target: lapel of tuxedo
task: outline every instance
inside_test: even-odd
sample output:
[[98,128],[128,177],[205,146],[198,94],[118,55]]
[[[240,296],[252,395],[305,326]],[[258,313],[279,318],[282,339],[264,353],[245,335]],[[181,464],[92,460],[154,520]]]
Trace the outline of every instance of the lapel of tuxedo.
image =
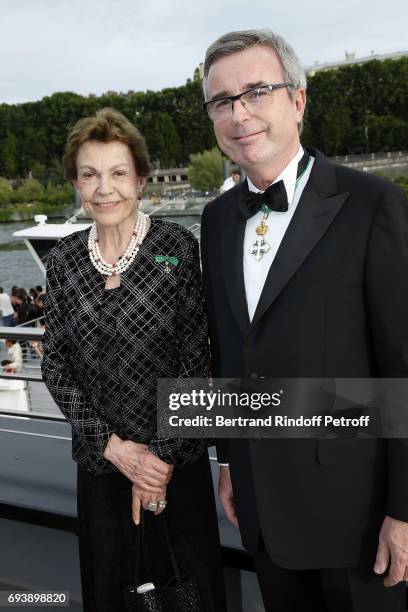
[[322,154],[315,150],[311,149],[309,151],[315,159],[309,180],[305,187],[295,212],[271,266],[251,324],[251,328],[257,324],[304,261],[315,246],[323,236],[333,221],[348,197],[349,193],[338,193],[335,174],[335,169]]
[[243,269],[243,250],[245,229],[246,223],[239,212],[237,200],[238,191],[243,188],[240,184],[238,187],[231,190],[229,203],[225,208],[223,226],[218,229],[222,242],[222,263],[225,286],[231,309],[243,334],[246,334],[250,323],[247,305]]

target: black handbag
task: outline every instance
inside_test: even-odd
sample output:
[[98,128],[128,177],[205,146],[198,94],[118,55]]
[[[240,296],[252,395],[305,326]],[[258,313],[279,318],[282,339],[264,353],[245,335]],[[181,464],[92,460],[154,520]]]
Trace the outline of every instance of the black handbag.
[[159,586],[149,582],[141,584],[141,574],[142,558],[145,541],[145,522],[142,509],[139,530],[138,554],[136,560],[134,584],[125,588],[123,594],[124,605],[127,612],[202,612],[201,600],[198,586],[193,577],[182,576],[175,555],[164,513],[154,519],[162,523],[166,546],[171,564],[173,576],[165,585]]

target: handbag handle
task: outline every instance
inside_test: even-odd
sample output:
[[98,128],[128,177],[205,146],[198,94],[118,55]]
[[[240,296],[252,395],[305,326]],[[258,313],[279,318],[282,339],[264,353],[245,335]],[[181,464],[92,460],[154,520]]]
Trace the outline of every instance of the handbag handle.
[[173,545],[170,536],[167,521],[164,514],[162,514],[161,519],[163,526],[167,547],[173,571],[177,584],[181,584],[182,580],[180,569],[177,561]]
[[[164,513],[155,518],[162,522],[166,545],[173,573],[177,584],[182,584],[182,578],[178,562],[177,561],[174,549],[170,535],[168,526]],[[138,528],[138,553],[136,559],[134,585],[139,585],[141,578],[141,573],[143,549],[145,538],[145,529],[146,531],[144,511],[141,507],[140,514],[140,522]]]
[[138,536],[137,540],[138,546],[136,558],[134,580],[134,585],[137,586],[140,584],[141,576],[141,570],[143,550],[144,538],[144,528],[145,530],[144,522],[144,518],[143,509],[141,506],[140,511],[140,521],[138,526],[138,530],[137,532]]

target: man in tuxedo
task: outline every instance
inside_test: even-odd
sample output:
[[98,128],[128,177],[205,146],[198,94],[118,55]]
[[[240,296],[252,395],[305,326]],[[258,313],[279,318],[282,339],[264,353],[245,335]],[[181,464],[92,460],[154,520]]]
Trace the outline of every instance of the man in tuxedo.
[[[202,216],[202,264],[211,342],[213,376],[254,378],[337,378],[406,377],[408,373],[408,203],[401,189],[382,179],[329,163],[320,152],[300,146],[300,135],[306,100],[306,80],[299,59],[287,42],[271,31],[252,31],[226,33],[208,48],[204,71],[205,104],[221,150],[246,172],[248,179],[207,205]],[[227,518],[240,529],[244,545],[253,556],[267,612],[399,612],[405,609],[405,583],[408,578],[408,441],[403,439],[345,438],[330,439],[230,439],[217,446],[220,469],[219,493]]]

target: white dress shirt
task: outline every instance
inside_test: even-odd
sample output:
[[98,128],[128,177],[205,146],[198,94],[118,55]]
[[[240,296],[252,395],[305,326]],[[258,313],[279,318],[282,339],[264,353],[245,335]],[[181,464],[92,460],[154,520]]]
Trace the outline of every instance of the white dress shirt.
[[[288,199],[288,211],[283,213],[271,211],[266,222],[269,228],[264,237],[270,245],[270,250],[258,261],[250,252],[250,248],[257,238],[256,228],[264,217],[264,213],[260,211],[247,221],[245,230],[243,263],[245,287],[249,316],[252,320],[270,268],[294,213],[310,174],[314,159],[310,157],[309,164],[297,183],[297,173],[298,163],[302,159],[304,151],[301,145],[296,155],[276,179],[274,183],[283,179]],[[257,193],[261,191],[247,178],[249,190]],[[219,463],[219,465],[227,467],[229,463]]]
[[[270,268],[294,213],[310,174],[314,159],[310,157],[309,164],[297,183],[297,172],[298,164],[305,152],[300,145],[298,152],[273,183],[283,180],[288,198],[288,210],[284,212],[270,211],[266,223],[269,228],[264,237],[270,246],[269,251],[263,255],[262,259],[258,261],[250,252],[250,248],[255,242],[258,237],[256,233],[256,228],[264,217],[264,213],[260,211],[247,221],[245,230],[243,263],[244,279],[247,303],[250,320],[252,320]],[[262,192],[247,178],[249,190],[258,193]]]

